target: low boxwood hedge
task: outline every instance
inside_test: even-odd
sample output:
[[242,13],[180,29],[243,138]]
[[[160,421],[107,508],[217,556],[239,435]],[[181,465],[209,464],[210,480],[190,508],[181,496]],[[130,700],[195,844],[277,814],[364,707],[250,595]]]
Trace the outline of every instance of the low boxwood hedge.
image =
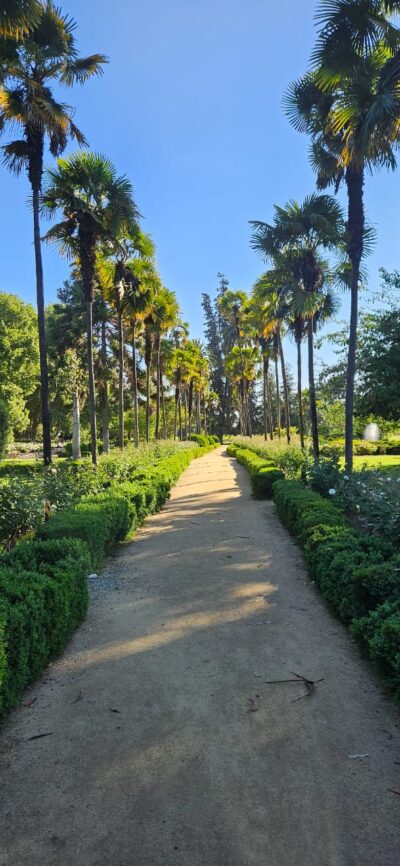
[[146,516],[162,507],[169,495],[172,486],[193,458],[201,456],[216,446],[208,442],[206,446],[185,448],[161,459],[147,470],[131,472],[131,480],[119,481],[118,487],[113,479],[106,491],[81,498],[79,502],[63,511],[57,512],[39,529],[36,539],[23,541],[9,552],[0,556],[0,717],[17,703],[25,686],[35,679],[49,660],[60,652],[73,631],[86,614],[88,602],[87,575],[98,568],[112,545],[125,537],[128,531],[142,523]]
[[26,541],[0,559],[0,716],[4,715],[19,699],[25,686],[35,678],[49,661],[61,651],[73,631],[85,616],[88,603],[87,575],[90,569],[89,551],[85,543],[76,539],[62,539],[42,541]]
[[275,482],[285,477],[283,472],[277,468],[271,461],[260,457],[250,449],[241,448],[233,444],[228,446],[227,451],[228,456],[235,457],[237,461],[247,469],[249,473],[252,492],[256,499],[270,499],[273,495],[273,490]]
[[400,557],[384,539],[362,535],[351,528],[343,513],[332,503],[306,488],[300,482],[280,481],[274,485],[274,497],[279,515],[285,525],[297,538],[302,547],[310,571],[328,604],[342,622],[351,628],[352,632],[379,671],[384,674],[385,683],[397,689],[400,698]]

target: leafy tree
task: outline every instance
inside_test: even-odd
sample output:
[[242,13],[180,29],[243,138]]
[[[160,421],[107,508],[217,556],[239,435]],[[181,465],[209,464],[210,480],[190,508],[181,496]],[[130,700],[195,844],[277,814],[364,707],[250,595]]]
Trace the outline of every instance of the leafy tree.
[[313,194],[306,198],[302,204],[292,201],[282,208],[276,206],[273,224],[252,221],[253,230],[252,246],[268,260],[272,261],[277,269],[282,271],[282,291],[285,296],[285,274],[290,273],[290,290],[295,293],[297,312],[307,319],[308,357],[310,416],[314,457],[318,459],[319,453],[318,424],[316,402],[314,364],[314,336],[315,316],[321,304],[321,295],[327,273],[327,267],[321,257],[321,250],[339,250],[343,242],[344,224],[342,211],[339,205],[331,196]]
[[[51,440],[44,302],[44,286],[39,215],[40,197],[42,183],[44,148],[47,140],[52,156],[60,156],[71,137],[83,145],[85,138],[73,121],[73,109],[57,100],[52,93],[51,84],[70,86],[77,82],[82,84],[90,77],[101,73],[106,58],[98,53],[85,58],[79,57],[74,36],[75,22],[59,10],[51,0],[39,5],[18,0],[12,11],[8,2],[3,10],[3,26],[8,34],[0,41],[0,54],[2,86],[0,97],[0,124],[2,129],[21,127],[22,137],[3,146],[4,161],[11,171],[17,174],[26,169],[31,187],[34,229],[34,240],[40,359],[44,462],[51,463]],[[28,25],[30,29],[18,34],[20,39],[13,39],[10,28],[13,17],[19,27]]]
[[13,294],[0,293],[0,398],[6,405],[11,429],[16,432],[22,432],[27,428],[29,420],[27,405],[29,399],[35,392],[40,381],[39,352],[37,330],[37,316],[33,307]]
[[96,254],[100,244],[112,243],[124,229],[129,234],[137,223],[138,211],[134,202],[132,186],[125,176],[118,176],[112,163],[101,155],[88,152],[82,152],[59,160],[56,169],[48,170],[43,198],[43,209],[53,215],[59,210],[65,218],[47,232],[46,239],[57,242],[63,253],[77,258],[87,307],[87,341],[92,462],[97,463],[97,435],[95,386],[93,360],[93,304],[97,282],[96,277]]
[[348,198],[347,249],[350,265],[349,282],[351,293],[351,305],[346,388],[346,441],[345,454],[347,470],[352,470],[353,419],[358,313],[358,296],[363,255],[367,252],[372,237],[365,224],[364,191],[365,173],[383,167],[394,169],[396,165],[395,149],[399,138],[399,94],[400,68],[399,59],[400,31],[390,20],[391,15],[399,11],[400,3],[393,0],[320,0],[316,18],[320,30],[312,58],[312,71],[289,88],[286,101],[289,116],[296,129],[310,134],[312,141],[312,164],[317,173],[317,183],[320,189],[332,183],[337,190],[343,180],[346,185]]

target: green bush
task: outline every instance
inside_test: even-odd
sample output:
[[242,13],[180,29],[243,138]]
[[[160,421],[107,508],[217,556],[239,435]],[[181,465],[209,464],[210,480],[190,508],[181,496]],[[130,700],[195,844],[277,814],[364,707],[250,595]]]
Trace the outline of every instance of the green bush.
[[73,631],[86,614],[88,599],[87,578],[90,568],[89,554],[86,545],[79,541],[62,539],[55,541],[27,541],[0,559],[0,716],[17,703],[25,686],[37,676],[50,659],[59,653]]
[[79,538],[86,542],[90,552],[92,568],[99,567],[110,547],[125,536],[130,527],[130,512],[128,500],[114,492],[99,494],[95,497],[85,497],[74,507],[54,515],[39,531],[39,538]]
[[394,691],[396,698],[400,701],[400,600],[388,601],[381,605],[367,616],[354,620],[351,626],[351,631],[353,635],[370,658],[374,666],[382,677],[385,684]]
[[9,416],[8,409],[6,403],[2,400],[0,400],[0,460],[6,452],[7,447],[11,431],[10,430]]
[[272,467],[264,466],[250,474],[251,487],[253,495],[258,499],[272,499],[274,483],[279,480],[284,478],[284,473],[280,470]]
[[259,457],[257,453],[247,448],[241,448],[235,445],[229,445],[227,449],[228,455],[236,458],[237,461],[247,469],[250,475],[250,482],[253,495],[259,499],[266,499],[272,498],[273,492],[273,486],[276,481],[285,477],[283,472],[275,467],[272,461]]

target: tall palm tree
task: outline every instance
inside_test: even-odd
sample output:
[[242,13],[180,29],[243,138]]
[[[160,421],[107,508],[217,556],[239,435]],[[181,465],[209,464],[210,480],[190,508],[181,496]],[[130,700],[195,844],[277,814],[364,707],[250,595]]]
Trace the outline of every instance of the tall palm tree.
[[4,38],[20,40],[24,35],[38,23],[41,13],[41,7],[38,0],[0,0],[0,37]]
[[161,401],[163,390],[162,361],[161,354],[161,340],[162,336],[167,334],[177,323],[179,318],[179,306],[174,292],[162,286],[159,291],[153,296],[151,314],[154,339],[154,346],[156,361],[156,412],[155,435],[156,440],[160,438]]
[[311,136],[312,144],[311,156],[320,190],[333,183],[337,190],[342,181],[346,184],[348,198],[347,251],[351,266],[350,282],[351,302],[346,390],[345,455],[347,469],[351,472],[353,461],[353,421],[357,326],[361,263],[370,239],[365,224],[364,189],[365,173],[383,167],[394,169],[396,165],[395,149],[399,138],[400,96],[399,82],[400,32],[391,19],[392,15],[400,10],[400,2],[394,0],[320,0],[316,18],[319,32],[312,58],[312,71],[292,84],[286,96],[286,106],[289,118],[295,127]]
[[288,382],[282,340],[283,331],[288,314],[288,307],[285,289],[285,282],[286,276],[282,268],[275,267],[260,277],[256,282],[253,289],[253,302],[259,307],[263,322],[262,337],[271,339],[272,345],[272,355],[275,365],[278,437],[281,438],[280,399],[280,392],[278,363],[280,360],[282,378],[284,401],[286,437],[289,444],[291,440],[290,429],[290,403]]
[[85,151],[58,160],[57,168],[47,171],[45,188],[43,194],[43,209],[51,215],[60,212],[65,218],[47,232],[46,239],[57,242],[62,253],[77,255],[85,297],[87,312],[87,341],[92,462],[97,463],[96,396],[93,363],[93,303],[96,284],[96,254],[100,244],[112,243],[121,231],[133,231],[139,215],[133,197],[132,185],[125,176],[118,176],[112,163],[101,155]]
[[117,320],[119,383],[119,448],[124,449],[124,319],[129,300],[139,289],[139,277],[135,270],[136,262],[140,260],[151,263],[154,257],[155,249],[152,239],[141,231],[137,224],[133,224],[132,229],[129,235],[121,234],[111,242],[105,245],[98,257],[97,270],[103,293],[116,312]]
[[251,222],[253,227],[252,246],[275,265],[279,285],[279,269],[283,279],[289,272],[291,279],[291,285],[295,284],[307,306],[310,413],[314,457],[317,461],[319,457],[319,444],[314,369],[314,307],[318,308],[318,301],[326,276],[326,269],[321,257],[321,250],[339,250],[343,244],[344,234],[344,222],[342,210],[334,198],[326,195],[311,194],[302,204],[292,201],[282,208],[275,206],[274,223]]
[[128,283],[126,313],[132,350],[132,395],[134,423],[134,443],[137,448],[139,444],[139,418],[138,395],[137,356],[137,340],[142,330],[145,319],[150,314],[152,301],[155,288],[155,281],[158,277],[153,264],[146,260],[135,259],[129,263],[127,271],[132,273],[133,279]]
[[235,344],[238,348],[238,357],[242,359],[242,380],[238,385],[239,395],[240,421],[241,431],[242,435],[251,435],[251,426],[250,411],[247,393],[244,359],[243,355],[244,343],[244,332],[243,328],[247,302],[247,296],[245,292],[227,290],[219,297],[219,308],[222,318],[231,325],[232,332],[230,346],[226,345],[225,350],[232,349]]
[[[53,96],[51,85],[71,86],[76,83],[83,83],[92,76],[101,74],[106,58],[100,53],[83,58],[78,55],[74,33],[75,21],[62,13],[51,0],[39,5],[18,0],[17,4],[4,4],[16,13],[16,20],[31,27],[18,40],[4,39],[0,47],[1,76],[0,105],[0,127],[3,131],[16,126],[22,129],[22,137],[3,146],[4,162],[13,173],[17,174],[26,169],[32,191],[32,198],[40,361],[44,462],[51,463],[51,426],[49,404],[44,299],[44,284],[41,245],[39,212],[42,181],[44,148],[47,141],[52,156],[59,156],[64,150],[69,139],[74,139],[80,144],[84,144],[85,138],[73,121],[73,111],[70,106],[60,102]],[[3,19],[3,26],[8,27],[13,19],[7,13]]]

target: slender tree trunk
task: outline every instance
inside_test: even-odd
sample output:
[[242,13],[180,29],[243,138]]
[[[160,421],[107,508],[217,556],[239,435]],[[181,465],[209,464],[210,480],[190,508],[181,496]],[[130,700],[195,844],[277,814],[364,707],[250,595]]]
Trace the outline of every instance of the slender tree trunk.
[[119,309],[118,314],[118,343],[119,365],[119,410],[118,414],[119,420],[119,446],[122,450],[124,447],[124,337],[122,313]]
[[136,337],[135,322],[132,320],[131,324],[132,328],[132,369],[133,397],[134,434],[134,442],[136,449],[139,445],[139,424],[138,401],[137,365],[136,362]]
[[279,376],[278,363],[278,358],[277,354],[274,361],[275,369],[276,395],[276,403],[277,423],[278,435],[279,441],[281,438],[281,411],[280,388]]
[[184,402],[184,422],[185,436],[185,440],[187,440],[188,436],[188,410],[187,391],[185,387]]
[[48,466],[52,462],[51,449],[51,423],[49,397],[47,351],[45,321],[44,288],[39,212],[39,203],[40,189],[32,186],[33,217],[34,223],[34,243],[36,274],[36,287],[39,343],[40,369],[41,393],[41,409],[43,433],[43,461]]
[[97,465],[97,432],[96,409],[96,399],[94,374],[93,353],[93,301],[89,300],[86,305],[87,309],[87,345],[88,367],[89,391],[90,428],[91,432],[91,455],[93,464]]
[[175,442],[177,435],[178,413],[178,408],[180,400],[180,390],[178,382],[175,387],[174,413],[174,427],[173,436]]
[[316,396],[314,370],[314,328],[313,317],[311,316],[308,320],[307,328],[308,342],[308,360],[309,388],[310,418],[314,460],[319,461],[319,446],[318,423],[316,403]]
[[81,457],[81,448],[80,425],[80,407],[79,392],[78,388],[74,392],[73,396],[72,417],[72,456],[74,460],[79,460]]
[[164,387],[163,368],[162,361],[160,358],[160,389],[161,401],[162,423],[162,436],[165,441],[167,438],[167,430],[166,415],[165,398]]
[[365,220],[363,194],[364,171],[348,168],[346,174],[346,180],[348,195],[348,216],[347,229],[349,238],[348,243],[348,254],[352,265],[351,284],[351,304],[347,367],[345,413],[345,462],[347,471],[351,472],[353,468],[353,433],[354,393],[356,369],[356,355],[358,316],[358,298],[360,278],[360,267],[363,251]]
[[264,440],[267,441],[268,437],[268,424],[267,401],[267,376],[266,359],[264,356],[263,361],[263,416],[264,436]]
[[249,393],[250,383],[245,383],[245,388],[246,410],[246,416],[247,436],[252,437],[252,425],[251,416],[250,401],[250,397]]
[[179,427],[179,438],[181,442],[183,437],[182,422],[182,405],[181,394],[179,394],[178,403],[178,407]]
[[155,437],[157,440],[160,439],[160,340],[157,336],[156,347],[156,414],[155,433]]
[[205,435],[208,435],[207,411],[207,405],[205,396],[204,395],[203,402],[203,415],[204,431]]
[[146,442],[149,442],[150,434],[150,364],[146,364]]
[[291,441],[290,430],[290,416],[289,393],[286,371],[283,349],[280,333],[278,333],[278,345],[281,364],[282,378],[284,393],[285,422],[286,430],[286,437],[289,445]]
[[109,453],[109,405],[108,392],[107,369],[107,349],[106,326],[106,322],[103,318],[101,325],[101,356],[102,378],[101,397],[102,435],[103,453]]
[[266,399],[267,401],[267,411],[269,422],[269,432],[270,440],[273,441],[274,437],[274,431],[272,405],[271,392],[269,378],[269,360],[268,358],[264,360],[265,368]]
[[301,448],[304,450],[305,445],[304,442],[304,422],[303,411],[302,388],[302,364],[301,339],[297,339],[297,387],[298,403],[299,425],[299,431]]

